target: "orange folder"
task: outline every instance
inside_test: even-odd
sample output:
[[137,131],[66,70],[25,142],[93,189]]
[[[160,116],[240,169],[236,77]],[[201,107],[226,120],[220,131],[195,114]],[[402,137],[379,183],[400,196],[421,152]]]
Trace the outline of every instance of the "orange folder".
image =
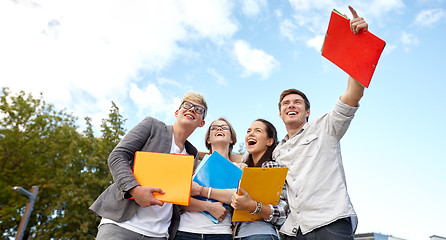
[[350,26],[349,19],[339,13],[334,9],[331,14],[330,20],[322,49],[322,55],[330,61],[339,67],[364,86],[368,88],[372,77],[376,68],[379,59],[386,43],[382,40],[367,30],[362,29],[359,33],[355,34],[351,31]]
[[[253,200],[263,203],[263,207],[269,207],[267,204],[277,205],[279,203],[280,197],[285,181],[288,169],[289,168],[255,168],[245,168],[243,171],[239,186],[241,188],[247,192]],[[254,221],[262,218],[258,215],[251,215],[249,210],[237,210],[235,209],[233,213],[232,222],[241,221]]]
[[145,152],[137,151],[135,154],[134,169],[133,169],[135,177],[142,186],[147,186],[160,188],[165,192],[164,194],[154,193],[155,198],[163,202],[189,206],[194,161],[194,157],[191,155]]

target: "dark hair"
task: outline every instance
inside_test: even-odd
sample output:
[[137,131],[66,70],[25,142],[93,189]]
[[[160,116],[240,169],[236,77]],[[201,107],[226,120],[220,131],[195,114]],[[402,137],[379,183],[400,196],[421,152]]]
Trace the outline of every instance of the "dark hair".
[[[308,99],[304,93],[296,89],[288,89],[286,90],[285,90],[281,93],[278,105],[279,109],[280,112],[281,108],[281,103],[285,96],[292,94],[296,94],[300,95],[303,99],[305,103],[305,110],[311,109],[310,108],[310,103]],[[308,122],[308,117],[306,119]]]
[[229,122],[229,121],[222,117],[220,117],[220,118],[214,121],[210,124],[205,136],[205,143],[206,147],[210,152],[210,153],[212,152],[212,148],[211,144],[208,143],[208,139],[210,138],[210,129],[213,123],[220,120],[226,122],[230,129],[232,144],[231,142],[229,146],[229,150],[228,154],[230,155],[232,151],[233,147],[237,141],[236,133],[234,129],[230,123]]
[[254,122],[258,121],[263,123],[265,125],[268,138],[273,138],[273,144],[267,148],[267,149],[255,166],[252,158],[252,154],[249,154],[246,163],[249,167],[261,167],[263,163],[268,161],[272,161],[272,154],[277,144],[278,140],[277,133],[276,129],[273,124],[268,121],[264,119],[258,119],[254,121]]

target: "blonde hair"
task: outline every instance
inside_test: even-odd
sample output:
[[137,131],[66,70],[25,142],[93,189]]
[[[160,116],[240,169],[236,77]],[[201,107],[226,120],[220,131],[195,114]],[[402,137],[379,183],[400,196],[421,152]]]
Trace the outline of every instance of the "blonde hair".
[[195,92],[189,91],[191,92],[187,92],[183,97],[182,102],[185,101],[193,101],[198,103],[204,107],[205,109],[204,113],[203,114],[203,121],[205,118],[207,113],[208,107],[206,102],[204,98],[201,94]]

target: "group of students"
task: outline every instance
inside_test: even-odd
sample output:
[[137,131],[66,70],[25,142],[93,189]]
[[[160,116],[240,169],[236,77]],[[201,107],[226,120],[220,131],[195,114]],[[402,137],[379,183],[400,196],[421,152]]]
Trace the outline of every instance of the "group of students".
[[[239,239],[278,239],[276,228],[272,224],[279,226],[284,222],[286,215],[282,214],[281,218],[272,218],[274,211],[286,212],[287,205],[285,197],[286,191],[282,191],[282,195],[279,205],[270,206],[273,208],[265,207],[257,208],[257,203],[243,189],[239,189],[240,193],[236,193],[236,189],[216,189],[199,186],[200,190],[199,195],[210,199],[217,200],[216,202],[204,201],[191,198],[191,204],[180,208],[185,211],[181,214],[178,230],[175,239],[179,240],[196,239],[215,239],[230,240],[234,238]],[[247,132],[245,139],[245,143],[247,147],[247,153],[238,165],[240,168],[249,167],[278,167],[278,164],[272,160],[272,152],[277,142],[277,133],[275,127],[269,122],[262,119],[258,119],[252,123]],[[210,153],[217,152],[229,160],[237,162],[240,155],[231,154],[233,146],[236,142],[236,134],[232,126],[226,118],[220,118],[211,123],[207,131],[205,141],[207,147]],[[262,217],[265,221],[243,222],[232,225],[231,218],[231,211],[226,208],[223,204],[231,205],[233,209],[248,210],[252,213],[257,209],[259,210],[255,214]],[[220,222],[216,224],[213,223],[208,217],[201,213],[201,211],[207,211]]]
[[[231,153],[236,140],[236,134],[229,121],[221,117],[210,124],[205,137],[205,143],[210,153],[215,151],[233,162],[240,162],[239,167],[285,167],[289,168],[284,187],[278,205],[270,205],[255,201],[242,188],[238,193],[233,189],[210,189],[193,182],[190,196],[203,196],[217,201],[202,201],[191,197],[190,206],[179,206],[159,201],[152,195],[156,192],[163,193],[162,189],[140,185],[133,174],[132,169],[135,152],[140,151],[195,155],[194,169],[199,165],[198,151],[187,139],[196,128],[204,126],[208,107],[203,96],[197,93],[190,92],[185,95],[179,109],[175,111],[176,120],[171,126],[151,117],[147,117],[128,132],[110,154],[108,162],[114,181],[97,199],[89,208],[101,218],[96,239],[242,239],[296,239],[300,240],[315,239],[352,239],[357,225],[357,217],[348,195],[340,148],[340,140],[345,133],[358,107],[365,88],[355,80],[349,76],[346,92],[337,100],[333,110],[309,122],[310,104],[305,94],[295,89],[289,89],[282,92],[278,101],[279,114],[285,125],[288,134],[279,143],[276,128],[265,119],[256,119],[249,127],[245,137],[247,152],[242,158]],[[223,205],[229,205],[234,209],[249,210],[251,214],[261,216],[263,220],[231,223],[231,211]],[[367,28],[367,23],[350,7],[354,17],[349,23],[354,34],[361,28]],[[205,210],[220,221],[217,225],[200,212]]]

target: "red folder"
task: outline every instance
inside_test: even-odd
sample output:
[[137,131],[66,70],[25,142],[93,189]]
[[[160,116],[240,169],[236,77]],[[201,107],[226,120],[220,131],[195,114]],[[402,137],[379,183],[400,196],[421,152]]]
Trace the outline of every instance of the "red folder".
[[322,49],[322,55],[339,67],[365,87],[369,86],[372,77],[377,65],[379,59],[386,43],[384,41],[365,29],[362,29],[359,33],[355,34],[351,31],[350,26],[349,19],[339,13],[336,10],[332,10],[329,24]]

